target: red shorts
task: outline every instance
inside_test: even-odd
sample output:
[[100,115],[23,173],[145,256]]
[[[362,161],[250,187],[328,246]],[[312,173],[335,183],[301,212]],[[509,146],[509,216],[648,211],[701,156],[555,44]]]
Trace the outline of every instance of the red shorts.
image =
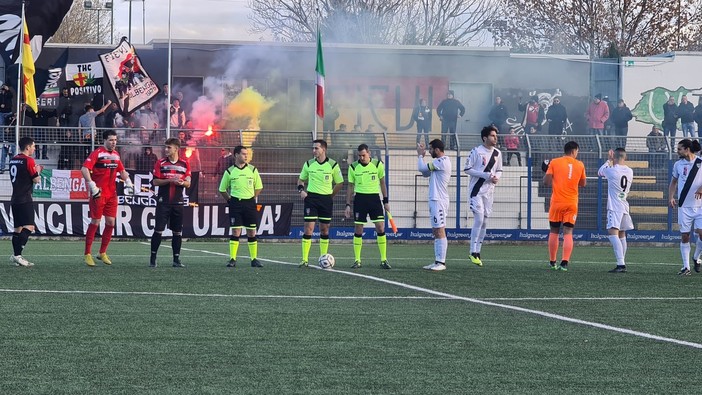
[[551,222],[570,223],[574,225],[576,221],[578,206],[577,204],[567,203],[554,203],[552,202],[550,206],[549,213],[549,221]]
[[102,197],[102,196],[96,199],[90,198],[89,203],[89,214],[91,219],[95,219],[100,220],[103,216],[112,218],[116,217],[117,211],[117,196],[106,197]]

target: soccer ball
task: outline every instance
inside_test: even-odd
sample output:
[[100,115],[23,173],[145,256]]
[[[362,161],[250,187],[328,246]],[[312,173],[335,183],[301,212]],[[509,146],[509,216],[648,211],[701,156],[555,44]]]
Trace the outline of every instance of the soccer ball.
[[319,262],[318,260],[319,266],[323,269],[330,269],[334,267],[335,263],[335,258],[330,254],[325,254],[321,256],[320,255]]

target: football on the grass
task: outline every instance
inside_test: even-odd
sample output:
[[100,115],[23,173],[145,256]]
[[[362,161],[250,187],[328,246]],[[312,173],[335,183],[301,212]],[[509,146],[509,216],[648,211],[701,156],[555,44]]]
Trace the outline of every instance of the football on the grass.
[[319,266],[324,269],[329,269],[334,267],[335,262],[335,258],[330,254],[325,254],[319,257]]

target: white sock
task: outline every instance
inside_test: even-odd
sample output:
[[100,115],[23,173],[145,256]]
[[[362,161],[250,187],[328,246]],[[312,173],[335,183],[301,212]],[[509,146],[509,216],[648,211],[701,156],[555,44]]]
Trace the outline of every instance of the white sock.
[[695,244],[695,249],[693,254],[693,258],[695,261],[699,258],[702,253],[702,239],[698,238]]
[[691,251],[690,243],[682,243],[681,241],[680,245],[680,249],[682,257],[683,264],[683,268],[688,269],[690,268],[689,257],[690,259],[690,249]]
[[626,259],[626,255],[628,246],[627,245],[627,241],[626,236],[619,238],[620,242],[622,246],[622,255],[624,259],[625,261]]
[[470,244],[470,249],[469,253],[479,252],[478,246],[479,242],[480,232],[483,225],[484,219],[483,215],[480,213],[474,213],[474,221],[473,225],[471,229]]
[[482,244],[486,234],[487,222],[487,218],[485,218],[478,237],[477,250],[475,251],[479,253],[481,252]]
[[612,245],[615,257],[617,262],[617,266],[624,266],[625,264],[624,262],[623,247],[618,236],[619,235],[609,235],[608,237]]
[[445,238],[439,238],[441,239],[436,238],[434,243],[435,255],[435,261],[438,262],[446,264],[445,263],[446,259],[447,243],[447,239]]

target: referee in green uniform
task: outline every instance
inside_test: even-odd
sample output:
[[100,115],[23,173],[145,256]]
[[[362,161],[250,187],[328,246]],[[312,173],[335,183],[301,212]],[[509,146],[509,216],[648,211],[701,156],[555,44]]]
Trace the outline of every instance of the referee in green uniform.
[[257,221],[256,198],[261,192],[263,188],[261,177],[257,169],[248,163],[248,149],[240,145],[234,148],[235,164],[227,169],[223,175],[219,188],[220,193],[228,203],[230,222],[230,239],[229,243],[230,257],[227,267],[235,267],[241,229],[245,227],[248,238],[248,247],[252,267],[263,267],[257,257],[257,239],[256,235]]
[[[328,253],[329,239],[329,231],[333,207],[333,198],[343,187],[343,178],[340,167],[336,161],[326,156],[327,144],[322,138],[313,141],[313,158],[304,163],[297,184],[297,189],[304,202],[304,232],[302,240],[302,259],[299,267],[307,267],[309,254],[311,248],[312,236],[316,221],[319,220],[320,236],[320,256]],[[305,191],[305,183],[307,183],[307,187]]]
[[[353,243],[355,261],[352,268],[356,269],[361,267],[361,257],[363,229],[368,217],[375,226],[377,237],[377,242],[380,254],[381,264],[382,269],[392,269],[387,260],[386,248],[387,244],[384,228],[384,211],[389,211],[387,188],[384,181],[385,175],[384,163],[380,160],[371,158],[369,147],[365,144],[360,144],[357,149],[358,153],[358,160],[351,164],[348,169],[348,178],[349,186],[347,192],[345,215],[347,219],[351,217],[351,200],[353,196],[353,209],[355,229]],[[379,195],[382,191],[382,206]]]

